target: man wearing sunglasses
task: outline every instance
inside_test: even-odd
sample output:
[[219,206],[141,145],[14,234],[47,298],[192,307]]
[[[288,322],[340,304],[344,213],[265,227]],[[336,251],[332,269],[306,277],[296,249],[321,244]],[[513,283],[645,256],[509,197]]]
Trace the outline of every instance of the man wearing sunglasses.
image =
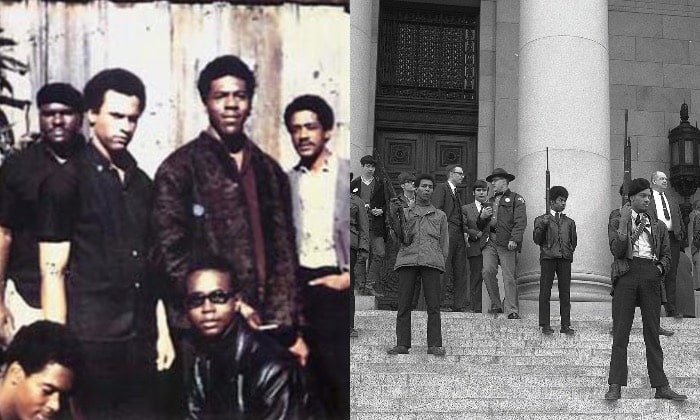
[[[447,257],[445,271],[441,277],[441,311],[447,311],[464,312],[468,311],[469,300],[468,291],[468,277],[469,269],[467,265],[467,257],[468,237],[467,226],[462,216],[461,209],[463,204],[457,189],[464,179],[464,171],[462,166],[452,165],[447,168],[448,176],[446,183],[436,184],[432,197],[432,203],[434,207],[441,210],[447,215],[449,235],[449,249]],[[454,294],[451,309],[447,303],[447,285],[451,280]]]
[[249,327],[243,305],[237,293],[241,290],[236,280],[231,276],[232,270],[224,260],[212,258],[194,262],[186,277],[186,292],[184,303],[188,318],[193,328],[193,340],[195,352],[188,389],[188,418],[304,419],[308,414],[305,404],[307,396],[300,368],[294,356],[273,339]]

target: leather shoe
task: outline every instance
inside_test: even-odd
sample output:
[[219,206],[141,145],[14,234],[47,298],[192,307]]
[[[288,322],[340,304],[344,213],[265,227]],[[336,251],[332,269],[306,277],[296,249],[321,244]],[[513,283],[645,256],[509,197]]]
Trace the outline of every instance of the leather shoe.
[[562,326],[559,332],[567,335],[572,336],[575,334],[575,330],[573,329],[569,326]]
[[521,317],[516,313],[512,313],[508,315],[508,319],[521,319]]
[[358,336],[358,331],[354,328],[352,328],[350,332],[350,337],[353,338],[357,338]]
[[681,319],[683,318],[683,314],[681,313],[676,312],[673,316],[673,318],[677,319]]
[[554,331],[551,327],[550,325],[543,325],[541,329],[543,334],[548,335],[552,335]]
[[454,310],[450,307],[440,307],[440,311],[443,312],[451,312]]
[[610,384],[609,386],[609,390],[606,392],[605,397],[606,400],[617,400],[621,398],[621,385],[619,384]]
[[403,354],[407,354],[409,353],[409,349],[407,347],[403,346],[398,346],[398,345],[393,348],[388,350],[386,354],[392,355]]
[[374,287],[370,287],[368,288],[367,289],[367,295],[370,296],[379,297],[383,297],[384,295],[384,294],[376,290],[375,289]]
[[674,332],[670,330],[665,329],[661,327],[659,329],[659,335],[661,335],[669,337],[674,335]]
[[427,354],[431,354],[437,356],[445,356],[446,352],[444,348],[442,347],[428,347]]
[[685,395],[679,394],[672,390],[669,385],[656,388],[656,392],[654,398],[657,399],[665,399],[678,401],[687,400],[687,396]]

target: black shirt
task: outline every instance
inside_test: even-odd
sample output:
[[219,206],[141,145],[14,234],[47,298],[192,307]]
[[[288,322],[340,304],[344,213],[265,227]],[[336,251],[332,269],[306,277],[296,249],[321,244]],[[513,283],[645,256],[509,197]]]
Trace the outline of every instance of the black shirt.
[[[39,188],[42,182],[63,166],[51,151],[45,142],[41,141],[31,145],[26,149],[11,157],[0,167],[0,225],[12,231],[12,239],[6,275],[14,281],[21,296],[28,304],[36,308],[40,308],[40,276],[38,258],[38,244],[36,236],[36,221],[39,196]],[[80,135],[79,139],[75,139],[76,151],[83,148],[85,141]]]
[[154,334],[156,290],[153,278],[147,274],[146,255],[148,236],[148,221],[152,199],[152,182],[144,172],[139,169],[130,155],[126,158],[124,183],[120,180],[117,172],[93,145],[89,144],[82,153],[62,167],[55,175],[42,184],[38,221],[38,235],[41,242],[59,242],[70,241],[71,247],[66,278],[67,302],[67,322],[80,339],[92,341],[113,341]]

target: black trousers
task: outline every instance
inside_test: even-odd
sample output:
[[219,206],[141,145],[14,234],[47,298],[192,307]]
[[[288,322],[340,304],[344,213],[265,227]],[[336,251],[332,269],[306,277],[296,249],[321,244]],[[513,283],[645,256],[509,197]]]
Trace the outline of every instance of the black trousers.
[[570,313],[571,307],[570,298],[571,276],[571,261],[561,258],[555,259],[546,259],[540,260],[541,271],[540,282],[539,305],[539,326],[550,325],[550,305],[551,291],[555,274],[557,275],[560,306],[561,326],[571,326]]
[[156,418],[156,362],[155,340],[151,343],[141,339],[131,339],[117,342],[95,342],[85,341],[81,342],[85,360],[85,364],[81,377],[81,385],[76,394],[76,400],[80,411],[86,419],[132,419],[136,420]]
[[441,279],[441,293],[440,298],[443,303],[445,301],[447,289],[447,280],[450,276],[452,279],[454,293],[453,300],[453,309],[458,310],[465,309],[468,305],[468,286],[467,269],[466,246],[463,231],[451,225],[448,227],[449,235],[449,242],[448,255],[445,264],[446,270]]
[[[482,293],[483,279],[482,275],[483,263],[483,257],[480,253],[478,256],[468,257],[470,274],[470,289],[472,310],[476,312],[482,312]],[[479,246],[478,242],[471,245],[473,246]]]
[[355,272],[354,268],[357,262],[357,250],[351,248],[350,253],[350,277],[351,281],[350,292],[350,328],[353,329],[354,327],[355,303],[354,293],[355,287]]
[[643,334],[646,350],[647,367],[651,386],[655,388],[669,384],[663,369],[663,353],[660,343],[659,335],[661,298],[660,293],[660,275],[654,261],[641,258],[634,258],[630,263],[630,270],[617,280],[612,301],[613,315],[613,342],[608,383],[626,386],[628,373],[627,366],[627,348],[629,341],[629,336],[633,321],[636,303],[640,305],[643,324]]
[[680,254],[680,241],[678,240],[673,232],[669,232],[671,255],[671,264],[668,272],[665,278],[664,284],[666,291],[666,299],[667,301],[665,305],[666,313],[669,314],[675,313],[676,309],[676,283],[677,271]]
[[438,347],[442,346],[440,310],[440,271],[434,268],[422,266],[414,266],[410,267],[402,267],[397,270],[399,279],[397,323],[396,325],[397,345],[411,348],[411,319],[412,301],[417,275],[421,276],[423,289],[426,302],[428,318],[427,329],[427,342],[429,347]]
[[350,415],[350,324],[348,320],[352,292],[351,288],[341,291],[334,290],[323,286],[307,286],[308,281],[330,274],[340,274],[340,269],[336,267],[324,267],[312,269],[301,267],[297,277],[304,285],[305,314],[308,324],[304,334],[310,352],[309,356],[308,371],[312,376],[311,381],[328,417],[318,417],[332,419],[348,419]]

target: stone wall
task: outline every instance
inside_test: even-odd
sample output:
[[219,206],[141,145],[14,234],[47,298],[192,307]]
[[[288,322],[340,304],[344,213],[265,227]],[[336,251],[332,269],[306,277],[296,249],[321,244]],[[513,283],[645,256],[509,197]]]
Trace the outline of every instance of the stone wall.
[[679,108],[684,101],[689,105],[691,125],[700,119],[700,0],[633,1],[611,0],[609,4],[610,88],[611,116],[611,186],[610,194],[612,206],[619,205],[618,190],[623,178],[624,111],[629,110],[628,134],[631,138],[632,152],[632,177],[649,177],[654,170],[662,170],[668,174],[670,159],[668,131],[680,124]]

